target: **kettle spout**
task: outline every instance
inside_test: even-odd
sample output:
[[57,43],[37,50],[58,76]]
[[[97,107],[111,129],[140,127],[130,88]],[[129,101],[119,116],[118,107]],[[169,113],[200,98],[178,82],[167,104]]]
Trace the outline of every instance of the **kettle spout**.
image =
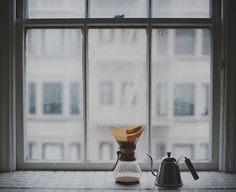
[[150,158],[151,162],[151,172],[156,178],[157,176],[153,171],[153,159],[150,154],[148,154],[146,155]]

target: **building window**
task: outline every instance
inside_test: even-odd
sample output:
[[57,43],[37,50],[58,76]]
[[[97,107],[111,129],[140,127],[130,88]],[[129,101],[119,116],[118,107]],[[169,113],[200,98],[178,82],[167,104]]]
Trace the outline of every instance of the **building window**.
[[99,149],[100,153],[100,160],[105,160],[103,161],[109,160],[113,160],[114,151],[113,148],[113,144],[109,142],[101,142],[100,145],[100,151]]
[[54,55],[57,56],[62,56],[63,52],[63,38],[64,30],[58,29],[44,29],[43,32],[43,50],[44,54],[52,56]]
[[101,82],[100,85],[100,103],[104,105],[109,105],[113,104],[113,94],[114,90],[113,86],[113,82]]
[[156,100],[157,104],[156,107],[157,115],[162,116],[166,116],[167,114],[167,109],[168,99],[167,88],[167,84],[165,83],[158,83],[157,86],[156,93],[157,91]]
[[27,160],[33,160],[37,159],[37,152],[36,154],[37,150],[37,144],[35,143],[29,142],[28,145],[28,153]]
[[62,87],[61,83],[44,83],[43,88],[43,104],[44,114],[61,114],[62,112]]
[[202,54],[207,55],[211,54],[210,53],[210,31],[208,30],[202,30],[203,39],[202,40]]
[[79,106],[79,84],[77,83],[71,83],[70,88],[70,100],[71,104],[70,111],[71,114],[78,114],[80,113]]
[[194,144],[174,144],[173,147],[173,156],[177,158],[182,157],[180,156],[185,156],[191,159],[194,159],[194,155],[195,151]]
[[175,116],[193,116],[194,114],[194,86],[191,84],[176,84],[174,88],[174,112]]
[[35,114],[36,112],[36,84],[32,82],[31,81],[28,85],[28,98],[29,96],[28,101],[28,110],[29,114]]
[[175,39],[176,37],[175,46],[175,53],[178,55],[193,55],[195,51],[195,30],[193,29],[176,29],[175,32]]
[[81,147],[80,143],[73,143],[71,144],[70,145],[70,160],[82,160],[81,155]]
[[166,144],[162,143],[157,143],[156,146],[156,159],[160,160],[161,159],[166,156],[166,151],[167,153],[166,148]]
[[136,91],[134,85],[134,83],[132,82],[123,82],[121,88],[121,104],[124,105],[135,105],[136,97]]
[[64,159],[64,148],[63,144],[59,143],[45,143],[47,144],[43,144],[43,159],[46,160],[60,160]]
[[201,159],[209,159],[209,144],[207,143],[203,143],[201,144],[200,145],[200,153],[198,154],[198,158]]
[[202,102],[201,100],[202,104],[202,113],[201,111],[202,116],[208,116],[209,114],[209,110],[210,100],[209,96],[210,96],[209,90],[210,92],[209,88],[209,84],[206,84],[202,85],[201,89],[202,97]]

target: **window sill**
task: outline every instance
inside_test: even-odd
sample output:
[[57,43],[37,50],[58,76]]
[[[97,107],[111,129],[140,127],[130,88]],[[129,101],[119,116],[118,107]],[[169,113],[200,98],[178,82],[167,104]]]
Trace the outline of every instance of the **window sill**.
[[[154,184],[155,177],[149,172],[143,172],[140,183],[136,185],[129,186],[125,186],[116,184],[114,180],[113,173],[109,171],[108,172],[102,171],[35,171],[18,171],[12,172],[0,173],[0,191],[5,188],[5,191],[38,191],[50,191],[54,190],[63,191],[78,191],[82,190],[91,191],[113,191],[117,190],[148,191],[153,191],[158,189],[158,191],[162,191],[162,189],[156,187]],[[234,173],[210,172],[206,171],[198,172],[200,179],[196,181],[192,178],[190,172],[181,172],[182,179],[183,183],[183,187],[181,187],[181,190],[192,191],[192,190],[196,191],[201,190],[201,191],[212,190],[212,191],[219,190],[236,191],[236,174]]]

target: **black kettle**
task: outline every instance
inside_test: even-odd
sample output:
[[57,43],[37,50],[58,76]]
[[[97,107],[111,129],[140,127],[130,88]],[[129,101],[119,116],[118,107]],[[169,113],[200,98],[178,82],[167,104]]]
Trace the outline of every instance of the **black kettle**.
[[[158,175],[153,172],[153,160],[151,156],[152,155],[146,154],[150,157],[151,161],[151,170],[152,174],[156,177],[155,184],[156,185],[160,187],[176,187],[174,188],[181,187],[183,184],[181,178],[180,172],[179,168],[178,163],[175,158],[171,157],[171,152],[167,152],[167,156],[163,158],[158,171]],[[199,177],[189,158],[185,157],[184,156],[185,162],[186,164],[193,177],[195,180],[199,179]],[[181,158],[180,156],[179,160]]]

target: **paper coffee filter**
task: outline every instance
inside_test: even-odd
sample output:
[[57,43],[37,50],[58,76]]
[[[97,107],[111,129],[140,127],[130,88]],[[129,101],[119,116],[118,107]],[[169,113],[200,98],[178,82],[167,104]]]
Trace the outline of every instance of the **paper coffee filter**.
[[130,142],[136,142],[139,138],[141,135],[144,129],[144,126],[142,125],[135,127],[120,128],[114,127],[111,128],[111,131],[113,135],[117,141]]

